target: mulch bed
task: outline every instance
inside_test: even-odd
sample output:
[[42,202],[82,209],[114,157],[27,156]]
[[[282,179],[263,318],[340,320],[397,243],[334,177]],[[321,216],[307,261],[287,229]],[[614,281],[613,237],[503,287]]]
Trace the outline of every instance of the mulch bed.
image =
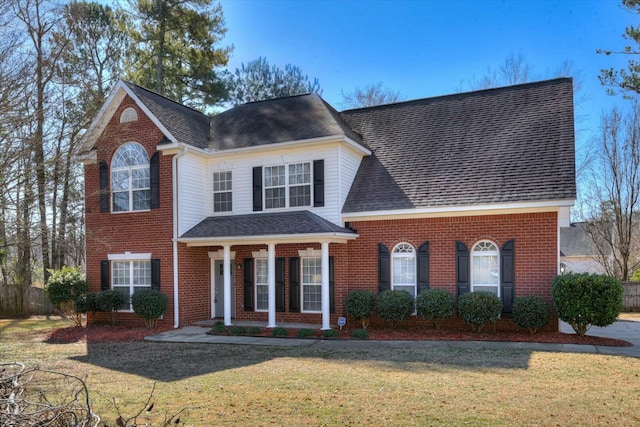
[[[369,329],[369,340],[430,340],[528,342],[570,344],[575,344],[624,347],[633,345],[628,342],[621,340],[591,336],[579,337],[574,334],[566,334],[558,332],[539,332],[533,335],[526,332],[488,332],[474,333],[467,331],[461,331],[426,329]],[[140,341],[146,336],[173,329],[169,325],[150,330],[140,326],[120,325],[106,325],[100,324],[87,327],[68,327],[55,329],[46,335],[45,342],[57,344],[80,342],[96,343],[107,342],[129,342]],[[338,339],[351,339],[351,329],[340,330]],[[261,328],[260,336],[271,336],[272,329]],[[297,330],[289,329],[289,337],[296,337]],[[317,330],[314,338],[318,338],[321,334]]]

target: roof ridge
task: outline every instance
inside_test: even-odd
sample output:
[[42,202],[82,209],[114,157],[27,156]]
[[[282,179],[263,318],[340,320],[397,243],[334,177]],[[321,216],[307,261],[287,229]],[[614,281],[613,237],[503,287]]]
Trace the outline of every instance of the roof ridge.
[[547,79],[510,85],[466,91],[450,94],[431,96],[396,102],[372,106],[349,109],[340,111],[340,114],[349,114],[367,110],[369,111],[377,109],[381,109],[422,102],[429,100],[448,99],[466,96],[481,96],[486,95],[487,92],[499,92],[520,90],[528,87],[541,86],[551,84],[558,84],[572,80],[572,77],[556,77],[558,78]]

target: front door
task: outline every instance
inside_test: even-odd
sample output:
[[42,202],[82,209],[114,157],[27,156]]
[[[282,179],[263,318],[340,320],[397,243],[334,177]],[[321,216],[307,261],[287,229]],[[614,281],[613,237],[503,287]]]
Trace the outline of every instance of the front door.
[[[213,268],[214,272],[213,276],[212,297],[212,318],[224,318],[224,287],[223,264],[223,260],[215,260]],[[230,265],[231,279],[231,317],[235,318],[235,278],[233,264],[233,260]]]

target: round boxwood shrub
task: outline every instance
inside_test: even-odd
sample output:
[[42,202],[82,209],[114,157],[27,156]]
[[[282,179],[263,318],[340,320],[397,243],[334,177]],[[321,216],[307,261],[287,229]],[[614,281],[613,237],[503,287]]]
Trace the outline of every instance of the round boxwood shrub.
[[367,330],[363,329],[356,329],[352,332],[351,336],[356,339],[367,340],[369,337]]
[[311,329],[299,329],[296,335],[297,338],[309,338],[314,336],[315,334],[315,332]]
[[387,290],[380,293],[378,297],[377,308],[379,316],[383,319],[388,322],[391,328],[395,328],[398,322],[403,321],[411,315],[414,309],[414,298],[407,292],[399,290]]
[[229,335],[236,336],[243,335],[247,335],[247,328],[242,326],[231,326],[233,327],[229,328]]
[[458,316],[462,318],[465,322],[470,323],[474,332],[480,332],[485,323],[499,320],[503,305],[501,300],[494,294],[489,292],[478,291],[476,292],[470,292],[462,294],[458,299]]
[[147,328],[152,329],[156,327],[158,319],[167,311],[168,299],[166,295],[154,289],[143,289],[132,293],[131,302],[135,314],[143,318]]
[[339,332],[337,330],[333,329],[322,330],[322,337],[327,339],[336,338],[339,336]]
[[76,310],[76,303],[78,299],[87,293],[88,287],[88,283],[84,274],[79,268],[74,268],[63,266],[60,270],[52,271],[46,286],[45,290],[51,302],[58,307],[62,314],[72,319],[77,326],[81,326],[81,313]]
[[277,337],[285,337],[289,336],[289,334],[288,330],[282,327],[275,327],[272,332],[272,336]]
[[216,321],[213,325],[211,330],[209,333],[214,335],[218,335],[227,333],[227,328],[223,321]]
[[355,320],[360,322],[363,329],[367,329],[375,304],[375,295],[371,292],[364,290],[357,290],[349,293],[345,299],[345,308],[348,316],[355,318]]
[[541,296],[523,296],[515,299],[512,308],[513,320],[515,324],[523,328],[528,329],[531,334],[544,327],[549,322],[549,310],[547,302]]
[[418,315],[425,319],[433,319],[435,328],[440,330],[440,320],[443,318],[447,318],[452,316],[455,309],[456,301],[455,296],[446,290],[440,289],[428,289],[428,290],[421,292],[416,299],[416,310]]
[[112,325],[115,325],[117,320],[117,311],[124,308],[128,302],[126,296],[122,292],[115,289],[108,289],[98,293],[98,306],[99,310],[105,312],[108,316]]
[[247,332],[249,336],[257,336],[261,334],[261,328],[254,326],[248,328]]
[[87,316],[87,325],[90,325],[91,319],[95,319],[95,312],[99,311],[99,307],[98,303],[99,293],[95,293],[91,292],[84,295],[80,297],[76,300],[76,311],[79,313],[91,313],[93,316]]
[[552,293],[555,309],[560,319],[570,324],[578,336],[583,337],[592,325],[603,327],[613,323],[622,310],[623,306],[623,287],[618,279],[603,275],[583,273],[579,274],[572,273],[559,276],[555,279],[552,289]]

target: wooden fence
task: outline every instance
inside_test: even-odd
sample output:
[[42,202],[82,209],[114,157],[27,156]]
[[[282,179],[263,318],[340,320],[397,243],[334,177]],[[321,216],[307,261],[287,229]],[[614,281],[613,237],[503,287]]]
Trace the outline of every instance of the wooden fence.
[[43,288],[14,285],[2,285],[0,288],[0,317],[18,317],[22,315],[48,315],[52,313],[55,307],[49,300]]
[[640,311],[640,282],[622,282],[624,290],[623,297],[623,304],[624,308],[623,311]]

